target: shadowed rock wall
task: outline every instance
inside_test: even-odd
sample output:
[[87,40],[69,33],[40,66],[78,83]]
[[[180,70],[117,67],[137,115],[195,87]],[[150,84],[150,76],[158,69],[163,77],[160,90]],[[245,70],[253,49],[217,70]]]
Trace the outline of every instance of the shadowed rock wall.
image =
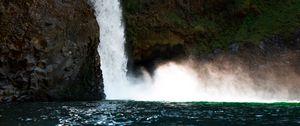
[[86,0],[0,0],[0,92],[0,102],[27,101],[55,101],[60,100],[64,101],[73,100],[96,100],[104,98],[101,70],[100,69],[100,58],[97,52],[97,47],[99,43],[99,28],[94,15],[94,12]]
[[[145,67],[150,71],[154,70],[154,65],[165,60],[173,60],[179,58],[191,56],[200,57],[216,52],[219,50],[228,51],[231,45],[241,45],[249,43],[258,46],[266,39],[272,39],[275,34],[283,38],[283,44],[287,46],[293,46],[293,35],[300,27],[299,20],[300,22],[300,1],[296,0],[283,1],[283,0],[264,1],[258,0],[121,0],[123,5],[124,19],[126,27],[126,36],[129,59],[129,68],[134,70],[141,66]],[[276,45],[276,41],[272,41],[270,45]]]

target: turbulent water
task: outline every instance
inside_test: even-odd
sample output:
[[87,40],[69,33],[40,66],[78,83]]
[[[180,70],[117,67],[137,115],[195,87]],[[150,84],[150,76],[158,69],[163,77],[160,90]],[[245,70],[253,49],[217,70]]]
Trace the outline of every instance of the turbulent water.
[[42,126],[52,126],[57,125],[57,126],[80,125],[167,125],[165,126],[174,125],[204,125],[202,126],[211,125],[221,126],[224,125],[286,125],[293,126],[300,125],[300,104],[296,103],[279,103],[271,104],[249,103],[204,103],[206,102],[182,103],[154,102],[115,101],[104,101],[100,102],[89,102],[67,103],[30,103],[10,105],[0,105],[0,126],[15,126],[20,125],[29,126],[33,126],[37,125]]

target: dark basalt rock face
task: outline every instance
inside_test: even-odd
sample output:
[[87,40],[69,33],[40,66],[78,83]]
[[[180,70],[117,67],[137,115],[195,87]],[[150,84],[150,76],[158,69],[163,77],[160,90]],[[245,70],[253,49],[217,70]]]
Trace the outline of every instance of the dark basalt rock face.
[[92,9],[87,0],[0,0],[0,92],[0,102],[29,101],[57,101],[80,100],[96,100],[104,98],[102,79],[100,67],[100,58],[97,52],[97,47],[99,43],[99,29]]
[[[174,60],[189,56],[198,57],[204,57],[213,53],[223,53],[229,50],[239,54],[239,50],[243,50],[242,45],[248,43],[256,45],[265,39],[273,38],[273,35],[280,35],[284,40],[282,44],[289,46],[294,32],[300,28],[299,22],[300,18],[299,14],[300,10],[300,0],[294,0],[287,1],[277,0],[269,1],[241,0],[121,0],[123,8],[124,19],[124,23],[126,27],[127,51],[129,58],[129,71],[137,70],[141,67],[145,67],[148,71],[153,72],[155,65],[165,61]],[[274,39],[268,42],[276,45],[278,40]],[[240,49],[238,45],[242,46]],[[297,46],[296,42],[293,43]]]

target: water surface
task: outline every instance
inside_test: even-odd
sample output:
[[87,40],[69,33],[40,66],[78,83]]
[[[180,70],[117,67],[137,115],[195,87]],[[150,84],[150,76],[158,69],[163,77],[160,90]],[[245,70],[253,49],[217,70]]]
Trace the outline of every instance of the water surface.
[[47,103],[25,103],[5,105],[0,105],[0,126],[11,126],[18,125],[31,126],[40,125],[44,126],[67,125],[205,125],[214,125],[218,126],[227,125],[293,125],[300,125],[300,103],[227,103],[195,102],[183,103],[161,102],[148,102],[126,101],[101,101],[99,102],[75,102],[61,103],[57,102]]

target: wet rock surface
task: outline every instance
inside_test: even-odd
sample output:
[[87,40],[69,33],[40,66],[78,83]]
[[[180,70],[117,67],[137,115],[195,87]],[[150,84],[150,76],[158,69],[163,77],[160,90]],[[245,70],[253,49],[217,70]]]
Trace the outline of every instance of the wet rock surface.
[[97,52],[97,47],[99,43],[99,28],[94,15],[94,12],[86,0],[75,0],[77,1],[67,0],[60,1],[52,0],[0,0],[0,92],[0,102],[31,101],[55,101],[60,100],[64,101],[73,100],[96,100],[104,98],[102,80],[100,65],[100,58]]
[[129,59],[129,70],[139,69],[139,67],[144,67],[151,72],[155,69],[155,65],[164,61],[175,60],[191,56],[198,58],[206,57],[217,58],[213,56],[225,54],[227,52],[244,56],[250,58],[257,56],[267,56],[262,53],[266,53],[270,54],[268,59],[276,57],[271,55],[273,52],[283,52],[290,49],[295,50],[299,49],[300,38],[298,40],[299,32],[294,32],[300,28],[299,23],[299,9],[300,2],[296,0],[286,1],[275,0],[273,1],[253,1],[231,0],[224,1],[220,0],[129,0],[121,0],[123,6],[124,20],[126,27],[126,35]]
[[[133,0],[129,1],[125,0],[121,0],[123,6],[124,22],[126,26],[127,52],[129,56],[129,71],[135,70],[142,68],[148,70],[151,74],[156,66],[163,62],[167,62],[171,60],[186,59],[186,57],[191,57],[197,60],[213,62],[220,59],[237,61],[246,66],[252,69],[260,65],[277,63],[276,64],[288,65],[296,71],[300,70],[297,65],[299,62],[299,49],[300,45],[299,32],[299,8],[300,2],[296,0],[288,1],[290,2],[277,0],[273,1],[249,1],[233,0],[225,1],[215,0],[211,1],[201,0]],[[141,74],[138,70],[137,75]]]

